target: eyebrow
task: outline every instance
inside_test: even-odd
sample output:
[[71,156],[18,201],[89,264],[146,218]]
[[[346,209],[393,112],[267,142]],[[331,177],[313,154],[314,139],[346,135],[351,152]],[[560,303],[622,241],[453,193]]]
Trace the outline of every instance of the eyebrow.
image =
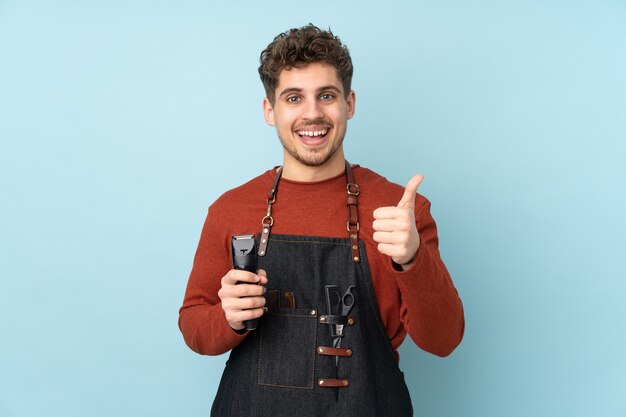
[[[285,89],[280,93],[278,97],[281,97],[289,93],[295,92],[296,93],[300,93],[304,90],[303,89],[295,87],[291,87]],[[337,87],[333,85],[326,85],[328,86],[323,86],[317,89],[316,92],[318,92],[330,90],[336,91],[337,93],[341,94],[341,90]]]

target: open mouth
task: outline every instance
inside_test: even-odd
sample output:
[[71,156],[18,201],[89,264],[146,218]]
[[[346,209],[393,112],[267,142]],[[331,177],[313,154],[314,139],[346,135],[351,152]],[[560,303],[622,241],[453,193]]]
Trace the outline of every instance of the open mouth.
[[302,129],[295,132],[299,137],[302,143],[308,146],[318,146],[324,143],[327,135],[330,129],[328,128],[322,128],[324,129],[306,130]]

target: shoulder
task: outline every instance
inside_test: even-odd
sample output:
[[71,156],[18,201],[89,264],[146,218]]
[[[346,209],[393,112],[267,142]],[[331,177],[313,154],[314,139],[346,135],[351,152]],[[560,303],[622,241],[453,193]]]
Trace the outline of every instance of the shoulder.
[[273,177],[271,169],[245,183],[224,193],[209,206],[207,215],[205,220],[198,250],[205,251],[205,255],[214,251],[230,250],[230,240],[234,234],[255,234],[260,228],[260,220],[266,208],[266,202],[265,198]]
[[266,203],[265,198],[275,175],[275,171],[271,169],[241,185],[229,190],[225,192],[217,199],[213,203],[209,208],[210,216],[218,216],[225,215],[230,217],[235,213],[243,211],[248,207],[262,205]]
[[[394,206],[400,201],[405,190],[405,186],[390,181],[385,177],[365,167],[355,165],[354,170],[355,180],[361,189],[361,193],[360,197],[365,200],[370,201],[377,207],[388,206]],[[416,209],[428,204],[428,200],[418,192],[416,199]]]

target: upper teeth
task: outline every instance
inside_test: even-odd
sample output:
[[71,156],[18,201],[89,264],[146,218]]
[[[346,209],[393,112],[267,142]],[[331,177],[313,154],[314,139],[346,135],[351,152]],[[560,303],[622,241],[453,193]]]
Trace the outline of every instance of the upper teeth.
[[299,131],[298,133],[303,136],[316,136],[325,135],[327,132],[327,130],[324,130],[320,131]]

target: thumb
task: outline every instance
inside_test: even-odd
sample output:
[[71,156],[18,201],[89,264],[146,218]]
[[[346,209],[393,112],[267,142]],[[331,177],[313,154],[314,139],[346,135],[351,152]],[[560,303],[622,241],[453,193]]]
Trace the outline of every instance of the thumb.
[[415,196],[418,188],[424,177],[420,174],[416,174],[407,184],[404,193],[401,199],[397,205],[397,207],[401,207],[406,208],[413,209],[415,205]]

